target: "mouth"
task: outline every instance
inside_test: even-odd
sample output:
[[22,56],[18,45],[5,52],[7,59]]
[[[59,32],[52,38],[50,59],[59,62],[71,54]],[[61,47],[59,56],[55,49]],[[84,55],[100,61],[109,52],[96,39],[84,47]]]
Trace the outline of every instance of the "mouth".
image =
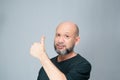
[[61,45],[57,44],[56,47],[57,49],[61,50],[65,48],[65,45]]

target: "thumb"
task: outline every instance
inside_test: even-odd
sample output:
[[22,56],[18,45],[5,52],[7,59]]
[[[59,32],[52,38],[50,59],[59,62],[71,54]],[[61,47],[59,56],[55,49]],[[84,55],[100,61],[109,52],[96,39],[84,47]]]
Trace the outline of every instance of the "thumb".
[[45,42],[45,36],[42,36],[40,42],[43,46]]

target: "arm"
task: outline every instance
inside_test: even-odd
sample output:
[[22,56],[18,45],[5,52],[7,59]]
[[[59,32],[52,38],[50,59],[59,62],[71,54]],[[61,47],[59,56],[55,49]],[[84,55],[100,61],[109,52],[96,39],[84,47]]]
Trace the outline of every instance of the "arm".
[[66,80],[66,78],[64,74],[51,62],[46,53],[44,43],[44,37],[42,37],[41,40],[42,41],[38,43],[34,43],[32,46],[30,51],[31,55],[39,59],[41,64],[42,64],[42,65],[50,80]]

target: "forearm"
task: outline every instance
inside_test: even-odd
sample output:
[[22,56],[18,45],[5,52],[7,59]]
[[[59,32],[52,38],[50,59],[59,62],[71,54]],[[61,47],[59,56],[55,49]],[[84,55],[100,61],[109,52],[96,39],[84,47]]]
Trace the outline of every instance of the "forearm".
[[51,61],[46,54],[42,54],[41,58],[39,59],[42,65],[50,80],[66,80],[66,78],[64,74],[64,73],[61,72]]

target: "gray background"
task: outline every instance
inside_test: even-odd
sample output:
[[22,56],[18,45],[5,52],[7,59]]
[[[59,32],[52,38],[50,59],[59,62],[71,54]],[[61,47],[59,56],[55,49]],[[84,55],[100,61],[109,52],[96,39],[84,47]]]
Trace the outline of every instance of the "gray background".
[[47,52],[49,57],[51,58],[57,55],[55,51],[54,50],[53,44],[54,36],[55,29],[58,24],[63,21],[72,21],[79,25],[81,39],[80,44],[76,46],[75,50],[91,62],[92,66],[92,69],[91,76],[90,80],[120,80],[120,46],[120,0],[0,0],[0,80],[36,80],[41,65],[39,61],[31,56],[30,57],[29,51],[30,47],[33,42],[40,41],[40,37],[44,34],[46,37],[45,43]]

